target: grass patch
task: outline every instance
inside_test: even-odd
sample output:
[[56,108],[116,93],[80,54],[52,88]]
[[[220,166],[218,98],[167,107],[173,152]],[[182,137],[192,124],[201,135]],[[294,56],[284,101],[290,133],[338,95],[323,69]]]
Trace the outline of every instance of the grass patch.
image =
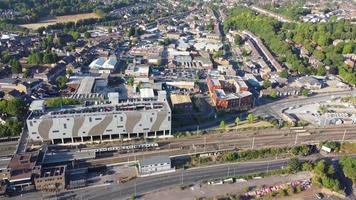
[[36,30],[41,27],[45,27],[59,23],[76,22],[77,22],[80,20],[89,19],[93,18],[96,19],[101,17],[98,14],[94,13],[84,13],[82,14],[68,15],[52,17],[50,18],[44,19],[38,22],[34,23],[24,24],[20,25],[20,27],[28,28],[29,29]]

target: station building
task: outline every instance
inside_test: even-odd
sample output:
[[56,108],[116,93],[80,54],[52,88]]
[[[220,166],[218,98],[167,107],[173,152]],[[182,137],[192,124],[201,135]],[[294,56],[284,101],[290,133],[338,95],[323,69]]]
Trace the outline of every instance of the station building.
[[46,109],[44,101],[38,102],[34,101],[30,107],[31,113],[27,119],[27,125],[30,139],[34,141],[50,141],[53,143],[61,143],[84,142],[96,140],[128,139],[139,138],[146,138],[167,137],[171,137],[171,110],[166,98],[166,91],[159,91],[158,96],[148,99],[133,99],[119,100],[118,95],[109,95],[109,101],[104,103],[99,103],[94,105],[78,106],[64,108]]

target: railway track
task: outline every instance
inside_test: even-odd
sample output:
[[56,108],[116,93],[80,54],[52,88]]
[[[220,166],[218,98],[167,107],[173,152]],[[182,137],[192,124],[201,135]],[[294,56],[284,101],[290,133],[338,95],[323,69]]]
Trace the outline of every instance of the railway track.
[[111,157],[104,158],[87,161],[90,165],[102,165],[139,160],[143,158],[158,155],[176,156],[179,155],[192,155],[205,152],[213,152],[226,150],[241,149],[262,148],[273,147],[290,146],[304,144],[316,144],[321,141],[330,140],[343,141],[341,140],[350,141],[356,141],[356,129],[348,130],[344,137],[344,130],[332,129],[313,134],[306,131],[301,133],[279,134],[280,135],[273,134],[269,134],[253,138],[254,137],[244,137],[226,140],[222,139],[211,141],[203,142],[200,140],[193,140],[197,143],[190,141],[190,144],[181,143],[169,144],[162,146],[160,150],[148,151],[132,151],[131,153],[117,154]]

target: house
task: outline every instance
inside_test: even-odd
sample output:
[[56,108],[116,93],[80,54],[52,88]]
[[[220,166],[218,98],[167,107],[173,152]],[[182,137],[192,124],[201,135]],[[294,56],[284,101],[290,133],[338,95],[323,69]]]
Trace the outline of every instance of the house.
[[50,82],[55,81],[57,77],[62,76],[64,76],[66,72],[66,68],[65,64],[61,63],[59,63],[51,67],[45,67],[36,69],[34,73],[33,74],[33,78],[36,79],[41,79],[46,82]]
[[147,159],[140,160],[138,165],[138,169],[140,176],[146,176],[165,173],[176,171],[175,170],[171,165],[171,159],[167,156],[154,156],[156,157],[145,158]]

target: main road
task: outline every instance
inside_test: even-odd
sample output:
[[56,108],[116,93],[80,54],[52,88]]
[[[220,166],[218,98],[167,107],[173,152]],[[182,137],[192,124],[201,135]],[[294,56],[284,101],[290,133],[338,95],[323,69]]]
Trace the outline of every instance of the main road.
[[248,112],[252,113],[257,116],[269,115],[273,116],[278,119],[278,118],[282,118],[282,110],[296,105],[303,105],[320,102],[329,100],[333,98],[345,96],[356,96],[356,90],[346,90],[348,91],[343,91],[324,93],[316,94],[312,96],[306,97],[298,97],[296,98],[290,97],[262,105],[257,106],[253,109]]
[[279,169],[283,166],[287,165],[288,160],[272,160],[274,161],[258,162],[235,163],[216,165],[185,170],[178,170],[172,173],[142,178],[138,178],[132,181],[126,183],[106,185],[101,187],[91,188],[86,188],[64,193],[57,195],[61,198],[66,199],[70,198],[81,199],[106,200],[109,199],[128,199],[131,195],[136,194],[136,196],[144,195],[146,193],[168,188],[181,186],[182,185],[186,186],[203,181],[243,175],[245,175],[257,172],[262,172],[270,170]]

